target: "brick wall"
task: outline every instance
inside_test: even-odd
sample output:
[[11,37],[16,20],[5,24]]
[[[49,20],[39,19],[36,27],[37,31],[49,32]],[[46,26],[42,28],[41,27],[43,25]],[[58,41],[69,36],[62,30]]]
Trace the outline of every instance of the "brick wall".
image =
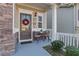
[[0,2],[0,55],[5,55],[3,56],[8,55],[10,55],[14,53],[15,49],[15,39],[13,37],[12,31],[13,31],[12,27],[13,15],[13,5],[11,4],[6,3],[2,4]]

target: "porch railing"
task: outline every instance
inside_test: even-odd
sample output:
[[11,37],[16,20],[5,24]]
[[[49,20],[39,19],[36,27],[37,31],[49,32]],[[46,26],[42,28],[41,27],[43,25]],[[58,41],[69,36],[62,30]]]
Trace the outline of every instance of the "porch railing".
[[78,48],[79,48],[79,34],[74,34],[62,33],[57,33],[56,35],[56,39],[59,40],[63,41],[66,47],[67,46],[74,46]]

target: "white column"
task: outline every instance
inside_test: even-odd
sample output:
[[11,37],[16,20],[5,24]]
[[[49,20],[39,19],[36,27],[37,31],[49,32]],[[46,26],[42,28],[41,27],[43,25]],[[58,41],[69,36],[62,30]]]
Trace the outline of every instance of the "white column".
[[51,15],[53,16],[54,13],[54,18],[52,18],[52,30],[53,34],[52,37],[52,41],[55,40],[56,40],[57,27],[57,5],[55,4],[53,4],[52,11],[53,14]]
[[78,15],[76,14],[78,13],[77,9],[77,5],[74,5],[74,27],[73,25],[74,29],[74,33],[76,33],[76,32],[75,29],[76,31],[77,19]]
[[78,5],[77,3],[74,7],[74,33],[77,33],[77,29],[76,28],[78,25]]
[[79,23],[78,18],[78,7],[79,5],[77,3],[76,8],[76,24],[77,22],[76,26],[79,26],[78,23]]

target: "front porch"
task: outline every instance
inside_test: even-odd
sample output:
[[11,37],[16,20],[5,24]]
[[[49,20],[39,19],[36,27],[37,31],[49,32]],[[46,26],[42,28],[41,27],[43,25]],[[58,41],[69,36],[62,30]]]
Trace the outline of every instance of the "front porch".
[[41,40],[38,41],[40,42],[36,41],[31,42],[33,43],[20,44],[17,45],[15,54],[12,56],[50,56],[50,55],[44,48],[43,50],[43,46],[50,44],[50,41],[46,40],[45,41]]
[[[20,37],[21,31],[21,27],[20,24],[21,26],[20,19],[20,13],[24,13],[32,15],[32,19],[30,18],[32,21],[31,25],[31,29],[28,30],[32,30],[32,32],[28,32],[32,34],[32,36],[30,36],[30,40],[31,39],[30,41],[33,41],[32,43],[24,44],[18,46],[18,50],[15,55],[49,55],[48,53],[44,51],[42,47],[43,47],[44,43],[46,45],[47,43],[51,43],[46,41],[48,40],[47,39],[44,41],[40,41],[43,39],[39,40],[38,44],[36,41],[34,41],[33,34],[34,36],[33,31],[40,32],[41,32],[41,28],[43,30],[45,29],[46,30],[50,29],[50,35],[49,35],[52,41],[56,40],[60,40],[64,42],[65,46],[74,46],[78,48],[79,48],[79,40],[78,40],[79,38],[77,34],[74,33],[76,33],[75,29],[76,25],[76,20],[77,20],[76,16],[76,12],[77,10],[76,5],[68,6],[67,8],[67,6],[63,8],[59,7],[58,4],[51,4],[50,3],[51,7],[47,9],[49,10],[43,10],[43,7],[42,10],[41,8],[39,13],[39,10],[40,9],[33,8],[32,9],[34,10],[29,10],[26,8],[24,7],[28,7],[24,5],[28,5],[27,4],[23,4],[23,7],[22,5],[20,9],[20,5],[18,9],[19,15],[19,17],[14,20],[17,21],[16,19],[18,19],[18,23],[19,21],[18,25],[14,25],[16,26],[14,27],[19,29],[18,33],[19,31],[19,38],[20,42],[19,40],[20,44],[22,39],[21,38],[22,34]],[[42,19],[42,21],[37,21],[41,18],[38,16],[45,17],[40,19]],[[26,29],[23,29],[22,31],[26,31]],[[41,11],[43,13],[40,13]],[[26,39],[27,41],[29,40],[27,39]],[[26,51],[25,53],[23,52]],[[37,14],[39,15],[36,15]],[[50,16],[52,17],[49,17]]]

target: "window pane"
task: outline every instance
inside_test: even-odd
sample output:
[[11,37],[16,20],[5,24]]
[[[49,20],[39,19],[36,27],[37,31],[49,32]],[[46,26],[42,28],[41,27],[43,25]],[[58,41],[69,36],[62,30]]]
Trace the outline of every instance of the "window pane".
[[42,16],[38,16],[38,28],[42,28]]
[[38,28],[42,28],[42,23],[38,23]]
[[38,16],[38,21],[42,21],[42,16]]

